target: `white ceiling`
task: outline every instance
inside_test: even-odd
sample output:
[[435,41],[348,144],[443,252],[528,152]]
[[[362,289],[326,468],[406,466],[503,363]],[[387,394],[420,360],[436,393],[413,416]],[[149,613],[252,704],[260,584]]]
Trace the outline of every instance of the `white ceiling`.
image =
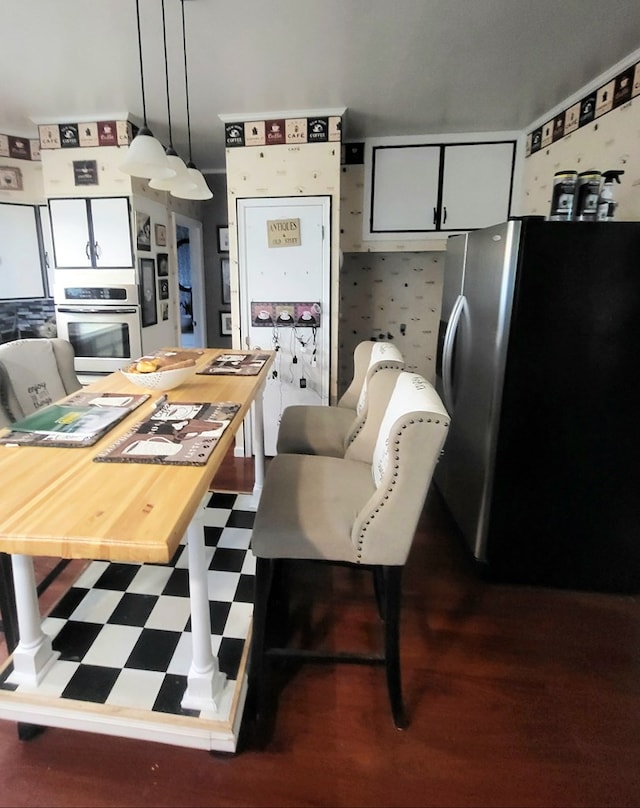
[[[345,140],[388,135],[521,130],[640,47],[640,5],[635,0],[334,0],[184,0],[193,159],[201,170],[224,168],[224,129],[219,114],[346,107]],[[37,137],[35,122],[71,122],[106,119],[127,113],[140,123],[142,111],[135,0],[0,0],[3,35],[0,50],[0,133]],[[150,127],[166,145],[168,138],[161,0],[140,0],[147,116]],[[165,0],[173,144],[184,159],[188,158],[181,10],[181,0]]]

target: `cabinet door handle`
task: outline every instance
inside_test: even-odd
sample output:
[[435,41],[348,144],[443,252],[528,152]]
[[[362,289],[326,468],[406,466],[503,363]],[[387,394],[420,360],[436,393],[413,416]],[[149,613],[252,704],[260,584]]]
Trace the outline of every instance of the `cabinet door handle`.
[[44,254],[44,260],[45,268],[49,270],[50,266],[49,255],[47,251],[45,251]]
[[89,260],[91,258],[90,251],[90,244],[89,240],[86,244],[85,251],[86,256]]
[[445,224],[447,220],[447,208],[445,205],[443,209],[444,215],[443,220],[443,224]]
[[437,210],[435,206],[433,209],[433,221],[434,227],[437,223]]
[[101,256],[101,250],[99,246],[99,243],[96,241],[94,245],[94,250],[96,257],[98,260]]

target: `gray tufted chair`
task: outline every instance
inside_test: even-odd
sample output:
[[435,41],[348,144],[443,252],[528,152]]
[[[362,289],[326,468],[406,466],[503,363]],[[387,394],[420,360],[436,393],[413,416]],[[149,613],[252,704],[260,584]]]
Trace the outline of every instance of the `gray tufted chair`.
[[1,415],[4,419],[4,423],[17,420],[80,389],[81,385],[74,370],[74,352],[70,343],[60,338],[36,338],[17,340],[0,345],[0,364],[4,370],[5,383],[0,404]]
[[[74,369],[74,352],[70,343],[60,338],[45,339],[36,338],[17,340],[0,345],[0,427],[5,427],[37,410],[82,388]],[[10,557],[0,552],[0,613],[7,646],[10,651],[16,646],[18,637]],[[40,594],[52,579],[64,569],[69,561],[61,560],[38,587]]]
[[338,457],[343,457],[347,447],[359,430],[367,414],[368,386],[370,379],[379,371],[386,368],[404,368],[404,362],[401,352],[390,342],[363,341],[354,350],[354,375],[349,386],[335,406],[305,405],[295,405],[285,408],[278,431],[277,444],[277,453],[307,454]]
[[250,675],[250,691],[258,727],[267,715],[268,673],[266,658],[272,656],[328,657],[324,654],[286,647],[275,649],[266,644],[272,627],[267,625],[274,575],[280,562],[291,559],[340,564],[372,571],[379,611],[384,621],[384,655],[372,658],[355,655],[328,655],[333,661],[372,662],[385,665],[388,690],[394,722],[399,729],[407,725],[402,699],[399,646],[401,577],[436,464],[446,438],[450,418],[432,385],[418,374],[389,369],[379,371],[370,381],[369,413],[362,429],[347,448],[344,458],[286,454],[277,455],[270,463],[252,531],[252,547],[257,563]]

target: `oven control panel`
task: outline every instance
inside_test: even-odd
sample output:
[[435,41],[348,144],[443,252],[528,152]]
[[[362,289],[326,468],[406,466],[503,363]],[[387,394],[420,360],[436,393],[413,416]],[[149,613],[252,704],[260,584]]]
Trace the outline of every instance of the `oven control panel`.
[[127,301],[128,296],[127,289],[118,287],[92,287],[79,286],[75,287],[64,287],[64,299],[70,302],[75,301],[107,301],[122,302]]

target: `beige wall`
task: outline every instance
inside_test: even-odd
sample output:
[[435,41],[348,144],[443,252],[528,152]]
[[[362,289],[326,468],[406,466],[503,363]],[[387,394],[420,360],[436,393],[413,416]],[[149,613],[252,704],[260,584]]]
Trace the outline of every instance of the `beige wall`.
[[235,147],[226,149],[228,218],[230,237],[231,286],[233,333],[233,347],[240,348],[240,333],[238,279],[238,247],[236,213],[236,200],[243,198],[314,196],[331,196],[331,298],[332,302],[331,323],[331,398],[335,397],[337,389],[338,320],[336,303],[339,291],[340,170],[340,144],[334,142],[305,144],[258,147]]
[[409,368],[434,383],[438,329],[440,316],[446,239],[411,241],[363,241],[362,236],[364,181],[364,165],[345,165],[341,172],[341,248],[345,256],[340,276],[339,353],[339,394],[345,390],[353,371],[353,350],[358,342],[369,339],[383,339],[393,342],[401,351]]
[[593,168],[600,171],[619,169],[625,171],[619,186],[615,185],[615,192],[619,205],[615,217],[620,220],[640,220],[640,95],[626,104],[523,160],[521,208],[524,215],[548,215],[550,210],[554,175],[557,171],[571,169],[581,172]]

